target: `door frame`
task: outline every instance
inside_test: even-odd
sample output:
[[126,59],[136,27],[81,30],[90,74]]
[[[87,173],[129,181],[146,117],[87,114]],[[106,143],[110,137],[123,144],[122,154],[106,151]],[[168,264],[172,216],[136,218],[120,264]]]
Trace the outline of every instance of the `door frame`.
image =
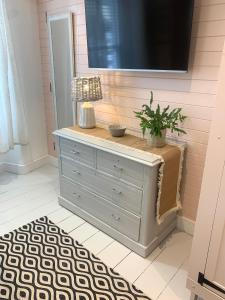
[[[75,60],[75,56],[74,35],[74,16],[72,12],[64,12],[66,13],[51,14],[47,15],[48,34],[50,51],[51,69],[51,78],[50,85],[49,89],[51,90],[53,96],[53,100],[55,119],[55,129],[59,129],[58,125],[56,101],[55,80],[54,71],[54,67],[53,52],[51,38],[52,34],[51,33],[51,22],[56,20],[67,19],[69,24],[69,37],[70,49],[71,49],[70,53],[71,71],[70,69],[71,74],[71,78],[72,78],[76,76]],[[77,123],[76,110],[76,106],[73,102],[71,97],[71,99],[73,112],[73,121],[75,125]]]
[[[189,267],[189,271],[187,284],[193,293],[202,296],[206,299],[224,299],[220,295],[216,294],[216,290],[213,292],[210,287],[199,281],[199,277],[201,274],[205,276],[206,266],[209,252],[216,212],[219,202],[219,197],[223,173],[224,172],[225,150],[225,130],[224,132],[225,124],[225,43],[222,55],[222,60],[220,69],[220,73],[218,89],[216,100],[216,105],[211,126],[210,134],[203,177],[202,185],[195,229],[192,250]],[[205,280],[209,280],[209,278],[205,278]]]

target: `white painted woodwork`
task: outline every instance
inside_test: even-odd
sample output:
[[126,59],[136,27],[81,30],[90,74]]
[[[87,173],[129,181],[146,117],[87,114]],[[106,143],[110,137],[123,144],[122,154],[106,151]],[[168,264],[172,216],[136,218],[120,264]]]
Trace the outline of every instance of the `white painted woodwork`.
[[[55,128],[59,129],[65,127],[72,126],[76,120],[75,116],[76,114],[75,107],[71,100],[71,93],[69,92],[71,85],[71,81],[75,74],[74,66],[73,31],[73,22],[71,13],[64,14],[60,14],[52,15],[48,16],[49,46],[50,44],[51,70],[52,68],[51,77],[51,88],[53,95],[54,101],[55,117],[56,121]],[[61,76],[63,72],[64,76]]]
[[204,173],[197,219],[190,265],[188,285],[192,292],[204,297],[205,300],[217,299],[225,299],[225,292],[221,298],[221,293],[214,289],[210,288],[206,285],[203,287],[198,284],[198,276],[200,271],[204,275],[206,279],[225,290],[225,279],[224,275],[225,269],[225,186],[225,175],[224,171],[225,161],[225,77],[225,49],[224,47],[223,57],[223,61],[220,73],[220,77],[217,98],[217,102],[211,129]]
[[[156,221],[155,208],[157,188],[158,168],[162,158],[158,155],[111,141],[106,138],[102,138],[67,128],[63,128],[54,132],[57,137],[57,141],[59,162],[60,186],[59,201],[60,205],[70,210],[80,217],[86,220],[95,226],[140,255],[145,257],[155,249],[159,244],[176,226],[176,214],[174,213],[168,216],[163,223],[159,225]],[[67,231],[71,231],[69,225],[66,220],[63,226],[67,226]],[[184,149],[185,143],[179,143],[180,147]],[[178,145],[171,140],[172,144]],[[78,225],[81,225],[78,219]]]
[[94,136],[87,135],[87,134],[75,131],[69,128],[62,128],[64,129],[57,130],[53,133],[57,136],[64,138],[65,140],[78,142],[82,145],[86,145],[95,149],[106,151],[108,153],[115,154],[120,156],[152,167],[157,165],[162,162],[162,158],[158,155],[148,152],[140,150],[124,145],[116,143],[112,141],[106,139],[102,139]]
[[225,271],[225,167],[223,173],[218,201],[213,228],[210,244],[208,256],[206,266],[205,274],[208,280],[219,286],[223,288],[225,287],[225,275],[224,277]]

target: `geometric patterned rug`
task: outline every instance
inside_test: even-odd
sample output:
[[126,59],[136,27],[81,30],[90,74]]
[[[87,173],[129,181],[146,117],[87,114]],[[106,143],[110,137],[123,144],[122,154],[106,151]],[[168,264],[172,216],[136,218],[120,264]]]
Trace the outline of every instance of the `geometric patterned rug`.
[[43,217],[38,220],[32,222],[17,229],[7,234],[0,238],[0,299],[23,300],[84,300],[150,300],[145,295],[132,284],[128,282],[112,269],[108,267],[96,257],[46,217]]

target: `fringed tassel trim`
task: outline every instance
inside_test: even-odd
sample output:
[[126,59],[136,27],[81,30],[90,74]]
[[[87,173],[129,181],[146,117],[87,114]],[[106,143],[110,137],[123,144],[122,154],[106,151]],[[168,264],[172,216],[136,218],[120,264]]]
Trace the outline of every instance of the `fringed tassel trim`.
[[156,208],[156,218],[157,222],[159,225],[163,223],[163,222],[169,215],[182,209],[182,205],[180,199],[180,187],[182,175],[183,166],[184,154],[184,147],[177,145],[180,149],[181,152],[179,170],[179,175],[177,185],[177,192],[176,203],[176,207],[172,208],[162,215],[159,214],[160,208],[161,189],[163,177],[163,174],[165,163],[161,156],[162,163],[159,169],[158,186],[158,192]]

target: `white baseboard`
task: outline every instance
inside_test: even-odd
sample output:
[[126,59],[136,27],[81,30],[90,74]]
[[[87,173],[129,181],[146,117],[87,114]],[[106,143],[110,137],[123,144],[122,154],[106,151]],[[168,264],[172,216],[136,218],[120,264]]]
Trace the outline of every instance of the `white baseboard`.
[[49,155],[48,158],[48,162],[49,164],[58,168],[58,159],[56,157]]
[[186,232],[188,234],[193,236],[194,234],[194,230],[195,222],[187,218],[182,216],[178,216],[177,219],[177,228],[181,231]]
[[14,173],[19,175],[23,175],[28,173],[47,164],[49,164],[55,167],[58,167],[58,161],[55,157],[48,155],[45,156],[37,160],[30,162],[27,164],[19,164],[7,162],[0,163],[0,173],[6,171],[4,172],[9,172]]
[[14,173],[19,175],[23,175],[28,173],[48,163],[49,156],[47,155],[43,157],[34,161],[32,161],[26,164],[19,164],[7,162],[2,163],[0,166],[0,171],[4,171]]

